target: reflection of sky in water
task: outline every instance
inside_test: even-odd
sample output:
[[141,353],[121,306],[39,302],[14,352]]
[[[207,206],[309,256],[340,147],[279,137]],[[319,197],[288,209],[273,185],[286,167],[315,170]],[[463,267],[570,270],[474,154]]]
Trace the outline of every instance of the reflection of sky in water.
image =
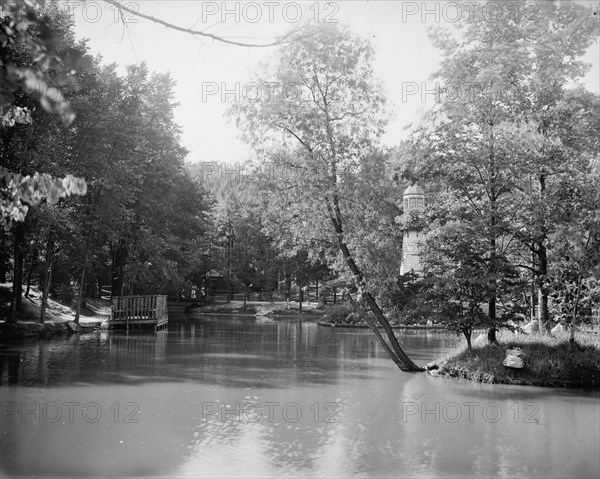
[[[0,471],[10,475],[105,476],[159,475],[173,477],[349,477],[398,476],[413,477],[597,477],[599,473],[599,427],[598,393],[476,384],[399,372],[368,331],[332,330],[304,322],[301,331],[296,323],[221,319],[172,322],[168,331],[152,335],[123,335],[102,333],[61,341],[39,341],[0,348],[0,389],[2,404],[40,404],[77,402],[74,421],[69,421],[66,407],[60,421],[54,422],[30,412],[23,424],[18,414],[8,415],[3,408]],[[402,340],[411,357],[421,364],[433,359],[455,339],[435,332],[402,333]],[[93,402],[102,410],[102,417],[94,423],[82,419],[81,407]],[[332,413],[337,422],[324,421]]]

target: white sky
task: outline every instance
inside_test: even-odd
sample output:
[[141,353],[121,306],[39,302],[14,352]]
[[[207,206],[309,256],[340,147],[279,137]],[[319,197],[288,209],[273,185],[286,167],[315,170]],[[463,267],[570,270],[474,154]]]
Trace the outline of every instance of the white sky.
[[[422,101],[420,91],[425,81],[430,89],[434,85],[427,79],[438,68],[439,54],[431,45],[426,35],[428,26],[448,24],[457,15],[450,2],[394,1],[376,1],[296,2],[280,1],[234,2],[186,0],[140,0],[126,2],[122,4],[175,24],[247,41],[283,34],[292,27],[299,7],[306,16],[314,21],[336,20],[348,24],[355,32],[371,39],[377,53],[375,65],[376,75],[382,80],[394,118],[388,127],[383,140],[386,145],[392,146],[405,136],[404,128],[435,102],[433,95],[429,95]],[[176,110],[176,119],[183,129],[183,143],[190,151],[188,161],[241,163],[250,158],[249,148],[239,140],[236,126],[223,115],[228,106],[226,100],[234,99],[233,92],[225,100],[220,93],[225,88],[232,91],[255,79],[254,72],[261,61],[273,55],[275,48],[250,48],[224,45],[211,41],[201,40],[142,19],[128,18],[125,26],[117,19],[115,9],[101,1],[60,1],[72,9],[78,38],[88,38],[91,53],[101,53],[106,63],[115,62],[122,66],[146,60],[151,70],[168,71],[177,82],[176,97],[180,105]],[[596,43],[584,58],[594,66],[585,79],[587,89],[600,93],[599,47]],[[535,13],[533,4],[530,10],[522,12],[523,16]],[[416,94],[406,95],[407,89],[419,89]],[[505,16],[515,12],[502,11]],[[245,101],[241,94],[237,101]]]

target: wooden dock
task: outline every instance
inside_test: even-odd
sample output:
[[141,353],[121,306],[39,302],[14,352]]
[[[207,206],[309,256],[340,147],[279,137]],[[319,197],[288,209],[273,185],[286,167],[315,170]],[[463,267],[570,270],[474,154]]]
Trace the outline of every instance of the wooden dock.
[[145,295],[143,296],[121,296],[112,298],[111,316],[109,323],[109,329],[124,329],[129,330],[133,328],[139,329],[151,327],[156,331],[167,326],[168,322],[167,303],[167,295]]

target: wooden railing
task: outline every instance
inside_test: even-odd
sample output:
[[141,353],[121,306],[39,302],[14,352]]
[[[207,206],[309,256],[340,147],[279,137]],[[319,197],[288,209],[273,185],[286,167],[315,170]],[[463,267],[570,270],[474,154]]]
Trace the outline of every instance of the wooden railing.
[[[324,294],[320,293],[318,299],[314,288],[308,292],[304,292],[303,297],[303,302],[317,302],[319,298],[323,300],[328,304],[340,303],[345,301],[341,292],[329,292]],[[247,301],[268,301],[272,300],[281,301],[285,301],[285,293],[276,291],[274,292],[247,292]],[[209,298],[214,301],[221,302],[226,302],[230,293],[228,290],[220,289],[218,290],[213,290],[209,292]],[[231,300],[238,301],[243,301],[245,292],[242,290],[231,290]],[[299,291],[294,291],[290,293],[290,301],[297,302],[301,299]],[[191,301],[191,299],[186,300]]]
[[101,299],[111,300],[111,285],[107,285],[105,286],[100,286],[100,290],[99,295]]
[[119,325],[124,325],[129,329],[129,324],[154,324],[157,329],[168,322],[167,303],[167,295],[145,295],[143,296],[118,296],[112,298],[111,318],[110,321],[114,326]]

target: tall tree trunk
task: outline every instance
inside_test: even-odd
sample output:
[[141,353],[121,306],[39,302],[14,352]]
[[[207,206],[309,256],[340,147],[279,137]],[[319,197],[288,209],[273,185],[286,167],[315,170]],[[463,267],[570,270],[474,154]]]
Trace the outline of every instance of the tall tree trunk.
[[231,222],[229,219],[228,228],[228,247],[227,254],[228,280],[227,301],[228,303],[233,300],[232,281],[232,251],[233,247],[232,228]]
[[538,263],[538,275],[537,279],[538,297],[538,315],[539,329],[541,333],[546,333],[549,329],[550,320],[548,306],[548,296],[547,273],[548,269],[547,250],[544,244],[540,242],[537,249]]
[[[5,283],[7,278],[7,274],[9,265],[9,254],[4,255],[0,259],[0,283]],[[8,251],[8,245],[7,236],[4,229],[0,229],[0,251]]]
[[[495,323],[496,319],[496,297],[492,296],[488,303],[489,314],[488,312],[489,318],[491,323]],[[491,326],[487,332],[487,338],[489,343],[497,343],[496,332],[497,330],[495,326]]]
[[[548,293],[547,277],[548,271],[548,262],[546,242],[547,238],[547,221],[544,209],[539,217],[539,239],[536,241],[537,245],[536,251],[538,262],[538,274],[537,278],[538,296],[538,315],[539,329],[542,334],[548,332],[549,328]],[[545,208],[544,200],[546,192],[546,175],[541,171],[539,178],[540,191],[542,208]]]
[[111,296],[123,296],[124,280],[124,269],[127,263],[128,253],[127,244],[126,246],[125,240],[121,240],[119,245],[113,253],[112,275]]
[[79,324],[82,298],[85,280],[86,269],[88,256],[88,250],[86,246],[82,270],[79,287],[75,318],[74,320],[75,324]]
[[581,272],[578,276],[576,295],[571,323],[569,345],[571,349],[574,345],[575,341],[574,334],[575,336],[575,329],[577,318],[578,313],[578,309],[581,293],[582,275]]
[[488,303],[488,316],[490,324],[487,333],[487,338],[489,343],[497,343],[496,333],[497,329],[496,327],[497,323],[497,312],[496,308],[497,302],[497,285],[495,277],[495,273],[497,273],[496,246],[496,240],[493,236],[490,241],[491,252],[490,271],[494,277],[489,280],[490,297]]
[[29,297],[30,290],[31,286],[32,278],[33,271],[37,263],[37,249],[33,251],[27,278],[27,285],[25,293],[25,297]]
[[289,272],[285,270],[284,274],[285,278],[285,296],[286,302],[290,302],[291,288],[291,276]]
[[17,313],[22,312],[22,294],[23,272],[23,255],[22,246],[24,238],[25,228],[24,223],[17,223],[14,232],[14,253],[13,286],[10,310],[8,322],[14,323],[17,322]]
[[44,324],[45,320],[48,299],[52,278],[52,271],[54,251],[54,243],[53,234],[54,233],[50,232],[48,238],[46,248],[46,255],[44,277],[44,285],[42,297],[40,319],[40,323]]
[[[574,347],[575,341],[575,328],[577,320],[579,301],[580,303],[582,280],[582,273],[580,270],[578,277],[576,295],[574,307],[572,321],[571,319],[570,341],[569,339],[570,348]],[[587,251],[593,234],[590,234],[587,239],[585,249]]]
[[532,269],[531,290],[531,302],[530,321],[532,321],[536,318],[535,309],[536,284],[535,265],[535,254],[536,253],[532,252],[532,266],[531,264]]
[[[414,363],[406,354],[402,349],[390,325],[373,296],[367,290],[363,275],[353,258],[344,240],[344,232],[341,213],[339,207],[337,197],[334,196],[332,206],[326,198],[326,202],[332,224],[336,233],[339,248],[347,265],[354,276],[355,283],[359,291],[380,324],[383,328],[391,347],[392,351],[391,356],[395,363],[399,365],[400,369],[404,371],[422,371],[423,369]],[[389,352],[389,348],[385,349]]]
[[[491,176],[490,181],[490,190],[489,194],[491,215],[490,216],[489,233],[490,259],[489,268],[490,278],[488,282],[488,286],[490,291],[490,297],[488,303],[488,316],[490,324],[487,334],[488,343],[497,343],[496,334],[496,326],[497,316],[496,312],[497,294],[497,283],[496,276],[498,267],[497,264],[497,247],[496,238],[498,233],[496,230],[498,221],[496,180],[497,176],[497,167],[495,162],[494,133],[492,128],[490,139],[490,156],[489,154]],[[468,342],[471,342],[469,337]]]
[[[468,350],[471,351],[472,349],[472,343],[471,338],[472,340],[472,332],[469,330],[463,330],[463,333],[466,339]],[[488,338],[489,340],[489,336],[488,334]]]
[[277,271],[277,293],[280,294],[281,294],[281,273],[279,268]]

